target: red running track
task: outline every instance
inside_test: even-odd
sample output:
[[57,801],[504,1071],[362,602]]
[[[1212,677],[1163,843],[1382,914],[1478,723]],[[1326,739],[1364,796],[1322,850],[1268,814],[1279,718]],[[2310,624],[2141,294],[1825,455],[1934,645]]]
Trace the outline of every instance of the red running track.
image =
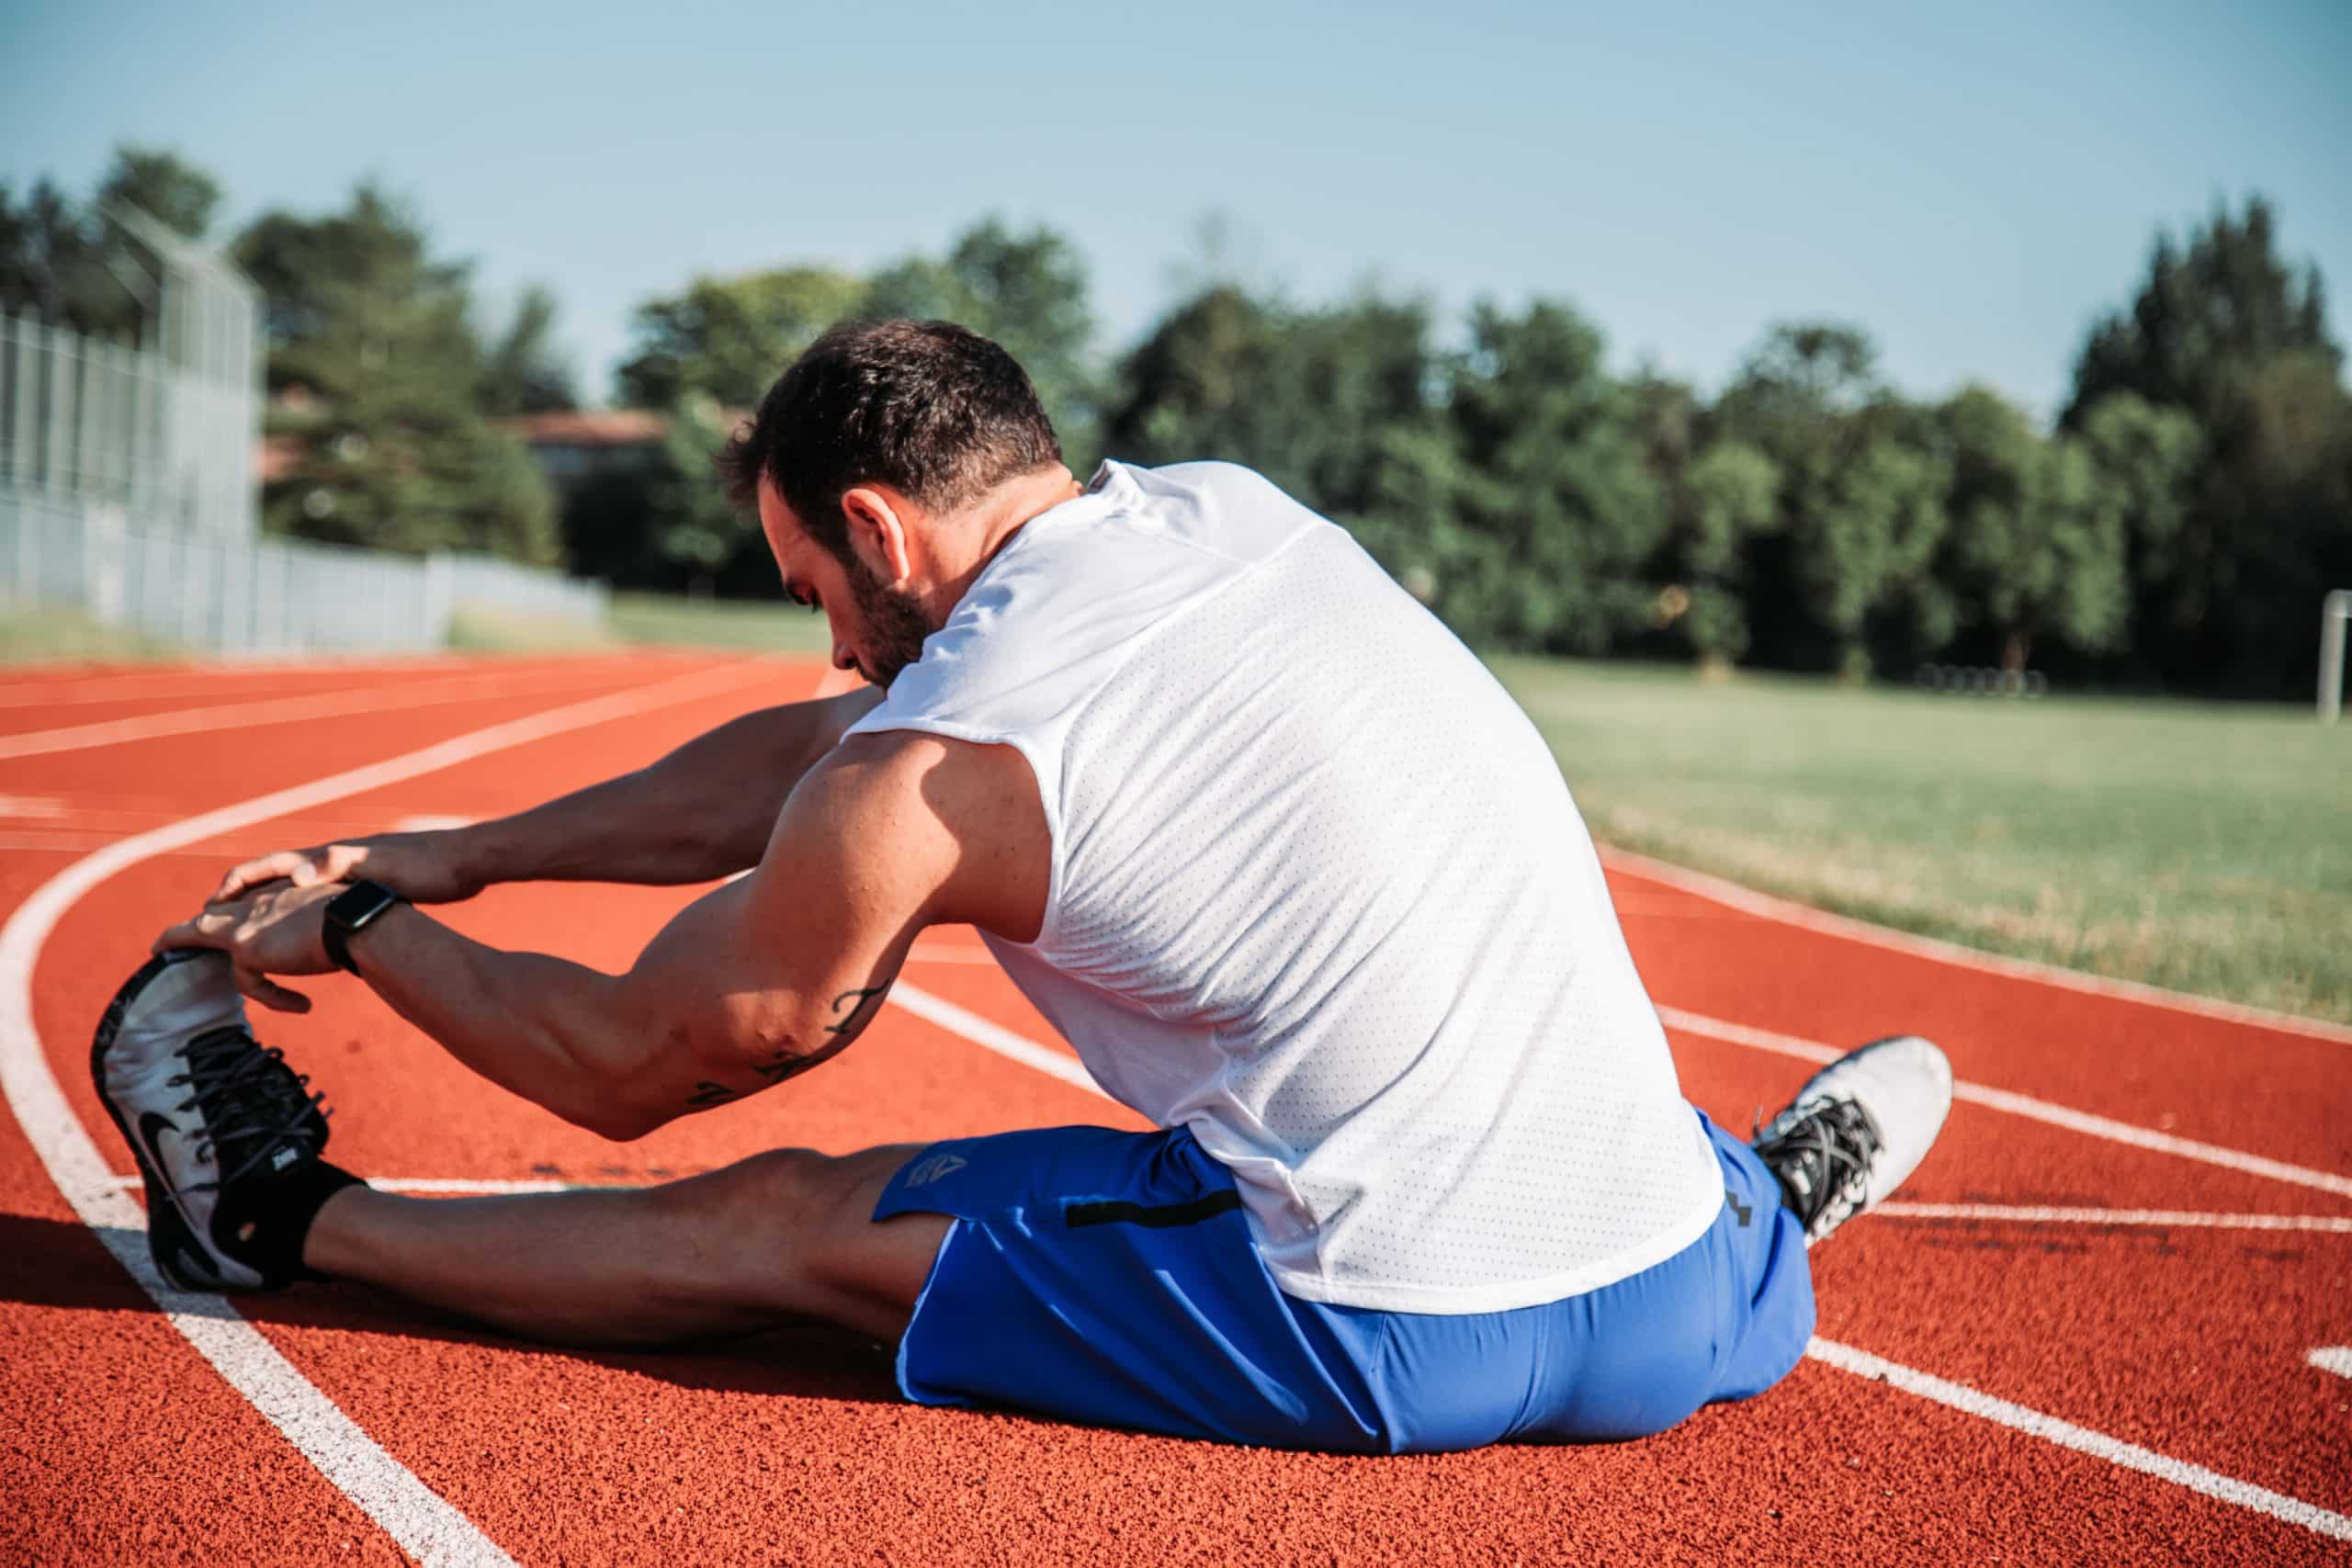
[[[2311,1358],[2352,1338],[2352,1032],[2204,1013],[1960,964],[1804,921],[1644,862],[1611,863],[1622,915],[1695,1101],[1731,1126],[1784,1100],[1820,1052],[1900,1029],[1938,1037],[1969,1089],[1898,1212],[1858,1221],[1815,1255],[1824,1344],[1780,1389],[1638,1444],[1371,1461],[1244,1450],[898,1403],[881,1348],[814,1328],[677,1355],[587,1355],[521,1347],[345,1287],[238,1301],[175,1297],[166,1316],[59,1185],[138,1258],[128,1164],[90,1093],[84,1066],[95,1016],[156,928],[187,910],[234,855],[419,818],[489,816],[636,763],[738,711],[812,690],[814,665],[642,657],[246,671],[106,671],[0,681],[0,1054],[12,1111],[0,1129],[0,1547],[7,1560],[479,1561],[1096,1562],[1106,1558],[1370,1562],[1836,1560],[2352,1562],[2352,1380]],[[926,936],[892,1007],[852,1053],[785,1089],[621,1146],[604,1144],[469,1077],[346,979],[316,981],[313,1014],[261,1024],[332,1096],[338,1158],[378,1179],[471,1183],[659,1180],[786,1143],[834,1149],[1063,1121],[1136,1122],[1077,1082],[1046,1029],[965,932]],[[692,891],[515,887],[447,912],[475,935],[618,967]],[[187,818],[557,709],[571,726],[435,768],[376,778],[216,831],[172,833]],[[8,755],[6,737],[40,733],[47,749]],[[104,1163],[75,1173],[75,1140]]]

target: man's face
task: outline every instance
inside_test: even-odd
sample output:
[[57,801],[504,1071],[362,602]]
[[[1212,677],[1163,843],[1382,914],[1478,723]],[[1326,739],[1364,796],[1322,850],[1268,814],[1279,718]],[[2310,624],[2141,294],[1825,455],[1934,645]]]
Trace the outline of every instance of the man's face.
[[903,669],[920,658],[925,638],[937,629],[913,593],[888,585],[853,555],[846,562],[809,538],[779,492],[763,477],[758,490],[762,526],[779,567],[786,593],[797,602],[822,608],[832,637],[831,661],[836,668],[855,671],[867,682],[887,689]]

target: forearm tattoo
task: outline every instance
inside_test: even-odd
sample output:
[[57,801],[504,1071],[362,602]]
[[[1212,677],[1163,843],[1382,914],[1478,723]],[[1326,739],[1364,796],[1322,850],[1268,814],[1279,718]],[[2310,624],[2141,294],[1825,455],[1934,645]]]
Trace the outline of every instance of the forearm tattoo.
[[761,1081],[753,1089],[743,1089],[711,1080],[699,1080],[684,1103],[689,1110],[706,1109],[732,1101],[756,1090],[792,1078],[821,1064],[854,1041],[865,1029],[887,998],[889,984],[844,991],[831,1000],[832,1020],[820,1027],[829,1041],[815,1052],[798,1053],[784,1047],[751,1068]]

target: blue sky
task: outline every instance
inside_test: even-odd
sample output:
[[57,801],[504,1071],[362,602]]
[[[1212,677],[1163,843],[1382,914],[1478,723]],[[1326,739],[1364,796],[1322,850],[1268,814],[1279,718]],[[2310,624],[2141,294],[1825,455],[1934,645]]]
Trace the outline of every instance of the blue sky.
[[413,199],[445,250],[472,256],[490,299],[544,279],[562,299],[561,333],[591,397],[604,396],[634,301],[709,272],[815,259],[860,269],[944,241],[985,212],[1061,229],[1089,259],[1106,343],[1125,344],[1171,300],[1207,213],[1226,214],[1248,269],[1311,299],[1372,278],[1456,309],[1475,297],[1565,296],[1601,323],[1621,367],[1645,361],[1714,388],[1771,320],[1830,314],[1869,326],[1897,384],[1923,397],[1981,379],[2047,414],[2062,400],[2084,329],[2135,285],[2153,235],[2258,189],[2278,204],[2287,253],[2322,265],[2339,339],[2352,287],[2352,6],[2333,0],[2229,7],[2146,0],[2140,5],[1804,6],[1286,5],[848,6],[571,3],[217,6],[85,0],[8,8],[0,20],[0,177],[18,189],[42,173],[85,190],[119,141],[169,145],[223,179],[232,225],[269,206],[324,209],[371,172]]

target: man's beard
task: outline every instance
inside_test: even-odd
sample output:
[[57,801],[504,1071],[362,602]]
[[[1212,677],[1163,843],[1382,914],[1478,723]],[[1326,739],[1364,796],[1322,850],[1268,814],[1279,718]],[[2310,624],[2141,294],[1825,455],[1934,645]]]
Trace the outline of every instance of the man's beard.
[[936,629],[914,596],[886,585],[853,555],[844,563],[853,598],[870,647],[871,667],[862,662],[860,671],[872,684],[887,689],[905,667],[920,660],[925,639]]

